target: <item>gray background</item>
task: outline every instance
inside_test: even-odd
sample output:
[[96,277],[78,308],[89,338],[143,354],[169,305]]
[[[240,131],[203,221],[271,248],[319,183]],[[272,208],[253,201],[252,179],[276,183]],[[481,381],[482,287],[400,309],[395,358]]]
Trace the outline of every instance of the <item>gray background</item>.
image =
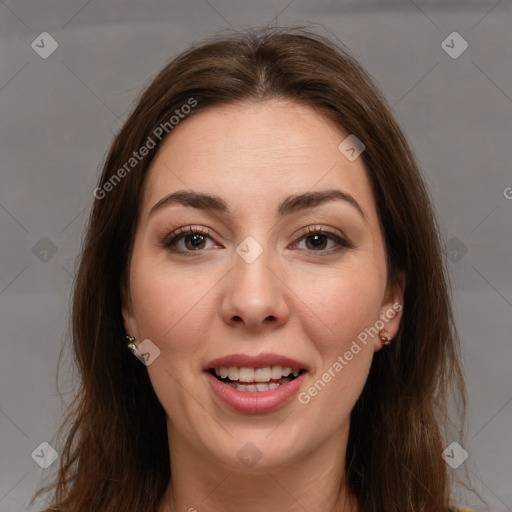
[[[512,217],[511,132],[512,117],[511,6],[508,0],[463,2],[428,1],[260,1],[196,0],[187,2],[94,0],[52,1],[0,1],[1,72],[0,85],[1,138],[0,243],[0,308],[1,342],[0,371],[0,511],[26,511],[29,497],[57,465],[42,470],[30,456],[43,440],[52,444],[64,407],[56,388],[57,361],[61,346],[65,343],[69,308],[69,292],[86,216],[93,201],[92,192],[108,147],[136,97],[169,58],[201,38],[229,27],[241,28],[248,25],[320,23],[345,44],[381,86],[417,154],[438,210],[453,277],[454,299],[470,396],[469,429],[464,447],[470,456],[453,474],[456,479],[467,468],[492,511],[512,510],[512,410],[511,343],[512,307],[510,222]],[[58,386],[66,403],[72,399],[76,377],[70,369],[69,350],[64,350]],[[43,32],[49,32],[58,43],[58,49],[44,60],[30,45]],[[455,30],[470,44],[459,58],[451,58],[441,44]],[[488,508],[469,496],[465,503],[483,511]],[[460,43],[447,41],[457,51]]]

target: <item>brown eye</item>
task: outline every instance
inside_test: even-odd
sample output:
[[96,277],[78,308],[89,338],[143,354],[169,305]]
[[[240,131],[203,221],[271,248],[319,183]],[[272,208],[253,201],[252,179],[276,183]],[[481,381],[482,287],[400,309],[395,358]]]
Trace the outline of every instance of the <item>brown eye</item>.
[[328,241],[328,237],[322,234],[313,234],[315,235],[310,235],[306,237],[305,236],[306,244],[309,249],[313,250],[324,249]]
[[171,233],[163,240],[162,245],[164,248],[174,253],[189,255],[195,255],[192,253],[198,253],[207,248],[206,246],[208,239],[212,240],[212,239],[208,231],[198,228],[188,227],[190,228],[181,228]]
[[206,236],[200,233],[198,233],[191,235],[187,235],[183,237],[184,242],[187,249],[196,250],[204,248],[205,240]]
[[[306,241],[306,250],[315,252],[326,253],[330,253],[338,251],[342,249],[351,247],[350,242],[344,238],[334,233],[323,230],[324,229],[313,228],[303,233],[297,244],[303,241]],[[330,241],[333,243],[330,248],[327,248]]]

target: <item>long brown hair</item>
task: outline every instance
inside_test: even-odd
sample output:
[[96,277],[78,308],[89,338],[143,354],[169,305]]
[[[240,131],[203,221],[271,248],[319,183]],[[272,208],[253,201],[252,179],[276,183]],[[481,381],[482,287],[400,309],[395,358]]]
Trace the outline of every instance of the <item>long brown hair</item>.
[[[238,101],[262,101],[273,98],[293,100],[313,107],[335,121],[343,131],[357,136],[366,147],[362,157],[370,178],[385,238],[390,280],[402,271],[406,281],[402,322],[392,346],[375,354],[366,385],[352,412],[345,468],[349,489],[358,499],[361,512],[448,511],[450,507],[450,479],[441,453],[445,447],[445,426],[449,424],[448,409],[452,392],[462,413],[466,407],[466,394],[460,365],[448,283],[438,229],[428,194],[408,144],[379,91],[359,64],[340,46],[308,30],[299,28],[253,30],[208,40],[179,55],[160,72],[144,93],[112,144],[97,190],[75,284],[72,319],[72,339],[75,358],[81,377],[81,387],[59,432],[65,435],[56,482],[35,494],[53,490],[51,510],[75,512],[147,512],[156,510],[171,479],[165,412],[154,393],[145,368],[126,350],[121,309],[121,289],[125,282],[146,172],[163,138],[172,131],[171,117],[193,103],[189,117],[208,107]],[[143,145],[152,146],[144,158],[129,161]],[[157,127],[166,126],[160,139],[154,135]]]

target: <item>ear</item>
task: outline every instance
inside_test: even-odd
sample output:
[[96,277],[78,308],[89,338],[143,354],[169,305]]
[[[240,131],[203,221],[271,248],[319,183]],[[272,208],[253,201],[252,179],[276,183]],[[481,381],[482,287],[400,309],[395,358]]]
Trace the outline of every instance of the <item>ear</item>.
[[137,337],[137,325],[133,309],[133,305],[131,297],[131,293],[129,288],[129,284],[123,284],[121,287],[122,313],[124,324],[126,334],[133,337]]
[[[406,283],[404,272],[400,271],[388,282],[379,315],[379,319],[376,323],[383,335],[393,339],[397,335],[399,328],[403,312],[404,302],[403,304]],[[384,345],[378,335],[375,344],[375,351],[382,349]]]

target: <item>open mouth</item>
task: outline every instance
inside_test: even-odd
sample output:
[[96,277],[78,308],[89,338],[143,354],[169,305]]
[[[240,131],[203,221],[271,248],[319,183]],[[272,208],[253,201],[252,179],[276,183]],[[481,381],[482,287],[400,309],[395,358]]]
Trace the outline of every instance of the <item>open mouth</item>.
[[239,391],[248,393],[263,392],[273,390],[295,379],[307,371],[304,369],[293,369],[289,367],[273,366],[269,366],[260,368],[238,367],[228,367],[212,368],[208,370],[212,375],[225,384]]

